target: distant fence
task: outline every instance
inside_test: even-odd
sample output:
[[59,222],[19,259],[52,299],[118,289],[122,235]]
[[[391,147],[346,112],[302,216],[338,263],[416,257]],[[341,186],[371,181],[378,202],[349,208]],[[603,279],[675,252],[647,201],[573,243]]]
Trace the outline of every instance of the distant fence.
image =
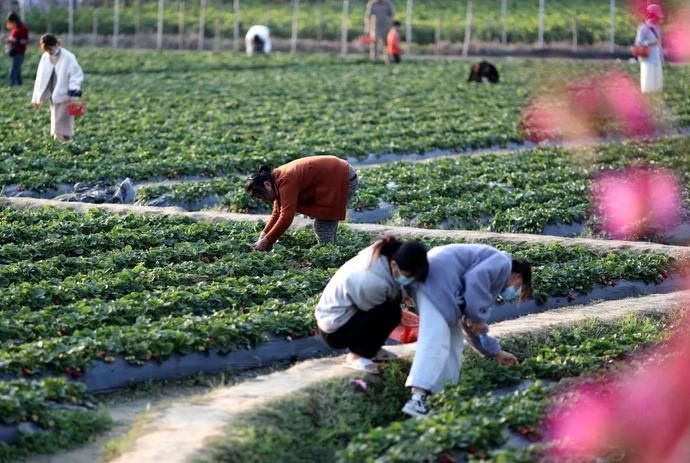
[[[274,38],[289,40],[289,49],[293,52],[298,49],[298,43],[305,40],[318,44],[326,43],[344,53],[348,52],[350,42],[362,34],[366,2],[361,0],[48,0],[1,0],[5,16],[9,10],[18,11],[27,21],[34,35],[49,31],[59,34],[69,47],[78,35],[81,42],[103,45],[105,36],[111,47],[173,48],[188,49],[242,49],[243,33],[253,24],[263,24],[269,27]],[[402,22],[401,35],[409,53],[415,46],[440,52],[456,43],[465,56],[474,45],[491,43],[498,48],[523,44],[539,49],[555,44],[575,48],[582,45],[603,45],[613,52],[617,43],[627,45],[634,35],[634,23],[626,8],[612,0],[461,0],[396,0],[391,2],[395,9],[395,17]]]

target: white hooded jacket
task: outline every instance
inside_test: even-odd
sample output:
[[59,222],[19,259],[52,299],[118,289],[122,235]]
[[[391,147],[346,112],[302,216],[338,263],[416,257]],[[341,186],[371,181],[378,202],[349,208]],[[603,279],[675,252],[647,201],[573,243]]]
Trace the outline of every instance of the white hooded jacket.
[[82,70],[74,54],[64,48],[60,48],[60,57],[56,64],[52,64],[50,60],[50,54],[45,51],[42,55],[38,66],[32,99],[32,104],[42,104],[41,99],[49,83],[53,70],[55,70],[56,76],[56,81],[54,90],[52,94],[52,102],[55,104],[61,104],[69,101],[68,90],[80,90],[84,75]]
[[363,250],[339,268],[326,286],[316,307],[315,315],[319,328],[326,333],[333,333],[347,323],[358,310],[367,311],[387,301],[396,299],[401,296],[401,289],[391,273],[388,257],[380,256],[370,265],[373,249],[373,245]]

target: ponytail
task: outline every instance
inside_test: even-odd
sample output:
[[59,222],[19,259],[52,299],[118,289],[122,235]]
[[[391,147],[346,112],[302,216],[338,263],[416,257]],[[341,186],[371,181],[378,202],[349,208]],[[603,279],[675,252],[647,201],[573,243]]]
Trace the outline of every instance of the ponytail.
[[421,282],[425,281],[429,271],[429,267],[427,257],[427,250],[425,246],[416,240],[401,241],[400,239],[392,235],[385,235],[380,237],[373,247],[372,257],[370,263],[370,267],[375,260],[384,255],[389,261],[393,260],[397,263],[400,270],[411,273],[414,279]]
[[252,174],[248,179],[245,185],[245,190],[253,196],[263,196],[266,190],[264,183],[267,181],[274,185],[274,181],[271,168],[265,165],[262,165],[259,170],[258,173]]

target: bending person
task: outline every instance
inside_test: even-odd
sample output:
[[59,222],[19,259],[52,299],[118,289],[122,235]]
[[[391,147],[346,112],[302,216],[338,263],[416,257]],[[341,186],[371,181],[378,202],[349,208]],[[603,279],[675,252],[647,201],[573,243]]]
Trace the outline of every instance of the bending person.
[[260,235],[259,239],[255,245],[255,249],[261,251],[270,250],[274,244],[290,226],[297,212],[314,218],[314,231],[320,244],[335,242],[338,222],[346,217],[347,204],[356,192],[358,181],[357,174],[347,161],[331,156],[313,156],[296,160],[272,170],[266,166],[262,166],[258,173],[251,176],[244,188],[255,198],[274,202],[272,215]]
[[527,261],[514,259],[508,254],[486,245],[453,244],[434,248],[429,251],[429,275],[424,283],[416,286],[415,297],[420,319],[420,326],[416,352],[406,384],[411,390],[411,396],[401,411],[412,416],[425,416],[431,411],[426,400],[428,394],[440,391],[444,386],[457,384],[460,372],[464,339],[478,352],[486,357],[493,358],[501,365],[517,365],[516,356],[502,350],[498,341],[488,335],[487,323],[491,308],[499,296],[505,301],[519,300],[524,301],[532,297],[532,279],[531,266]]
[[247,32],[245,39],[246,54],[249,56],[265,54],[270,54],[272,48],[271,44],[270,33],[268,27],[261,25],[253,25]]
[[403,242],[393,236],[384,236],[371,246],[367,247],[343,265],[334,275],[325,287],[315,311],[318,329],[326,344],[335,349],[350,349],[345,365],[353,369],[374,374],[378,373],[378,367],[372,360],[379,351],[392,331],[401,322],[401,310],[402,288],[416,281],[425,281],[429,269],[425,246],[414,240]]

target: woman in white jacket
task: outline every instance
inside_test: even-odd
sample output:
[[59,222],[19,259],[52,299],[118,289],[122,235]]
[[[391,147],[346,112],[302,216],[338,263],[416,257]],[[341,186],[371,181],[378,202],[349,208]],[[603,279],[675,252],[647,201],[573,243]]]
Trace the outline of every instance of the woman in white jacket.
[[81,85],[83,78],[83,73],[74,54],[63,48],[54,34],[44,34],[40,40],[40,47],[43,52],[38,66],[32,101],[36,110],[46,101],[50,101],[51,115],[51,136],[57,139],[68,141],[72,139],[74,131],[74,117],[68,114],[67,105],[72,98],[81,97]]
[[638,28],[635,41],[635,45],[639,47],[646,47],[649,53],[647,57],[639,57],[641,76],[641,91],[644,93],[657,92],[663,90],[663,52],[661,38],[660,22],[663,18],[663,13],[660,7],[655,4],[650,4],[646,10],[646,21]]
[[272,48],[269,28],[262,25],[253,25],[248,31],[245,37],[246,54],[249,56],[253,56],[255,54],[270,54]]
[[428,272],[426,249],[422,244],[414,240],[403,242],[392,236],[384,236],[371,246],[364,249],[340,268],[329,281],[322,294],[315,311],[318,328],[323,339],[333,349],[350,349],[345,365],[350,368],[374,374],[378,373],[378,367],[372,360],[379,351],[394,328],[400,323],[402,288],[416,281],[424,281]]

